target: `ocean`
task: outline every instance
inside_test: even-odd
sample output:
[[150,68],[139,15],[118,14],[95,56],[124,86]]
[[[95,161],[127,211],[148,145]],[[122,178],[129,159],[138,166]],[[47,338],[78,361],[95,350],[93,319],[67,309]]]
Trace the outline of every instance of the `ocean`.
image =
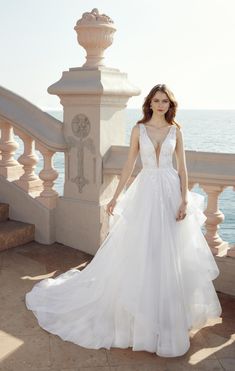
[[[181,124],[184,134],[184,142],[186,150],[226,153],[235,153],[235,110],[178,110],[176,120]],[[219,209],[224,213],[225,217],[224,222],[220,224],[220,228],[219,233],[223,240],[227,241],[231,244],[235,244],[235,193],[232,187],[226,187],[219,197]],[[129,145],[130,134],[132,127],[142,116],[141,110],[137,109],[126,109],[126,116],[125,120],[126,132],[125,145]],[[63,193],[64,171],[64,157],[62,153],[57,153],[54,157],[54,166],[58,172],[59,176],[54,187],[61,196]],[[46,111],[50,114],[61,121],[63,116],[62,111]],[[205,196],[205,207],[207,200],[207,194],[196,184],[192,190]],[[41,170],[42,164],[42,158],[38,152],[40,160],[37,169],[37,173]],[[22,144],[17,152],[21,153],[22,148]],[[205,231],[204,226],[202,229]]]

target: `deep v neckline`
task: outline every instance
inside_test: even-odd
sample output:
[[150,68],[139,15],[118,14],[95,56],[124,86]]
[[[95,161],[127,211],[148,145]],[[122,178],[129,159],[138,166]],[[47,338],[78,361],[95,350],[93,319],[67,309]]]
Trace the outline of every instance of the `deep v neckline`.
[[[147,129],[145,125],[143,124],[145,131],[146,135],[154,150],[155,154],[155,156],[157,167],[159,167],[159,164],[161,152],[162,146],[168,137],[170,133],[173,126],[174,125],[170,125],[170,128],[167,133],[165,137],[161,143],[160,142],[156,148],[155,146],[147,131]],[[160,146],[159,155],[157,158],[157,150]]]

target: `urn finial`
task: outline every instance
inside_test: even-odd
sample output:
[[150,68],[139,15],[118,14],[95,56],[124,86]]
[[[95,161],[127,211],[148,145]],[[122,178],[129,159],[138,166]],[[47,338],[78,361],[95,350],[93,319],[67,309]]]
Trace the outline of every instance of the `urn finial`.
[[104,66],[103,62],[105,49],[111,45],[113,41],[113,35],[116,30],[113,20],[105,14],[100,14],[98,9],[94,8],[91,12],[87,12],[83,13],[82,18],[78,20],[74,28],[77,33],[77,39],[79,44],[85,49],[87,54],[86,59],[86,63],[81,67],[86,68],[96,68],[100,66]]

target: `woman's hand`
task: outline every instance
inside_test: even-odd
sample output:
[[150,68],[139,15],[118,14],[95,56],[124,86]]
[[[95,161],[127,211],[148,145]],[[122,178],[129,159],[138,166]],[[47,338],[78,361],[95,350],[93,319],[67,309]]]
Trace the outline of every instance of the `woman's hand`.
[[185,218],[186,214],[187,202],[183,201],[182,202],[179,208],[176,218],[177,221],[183,220]]
[[113,212],[113,210],[115,206],[117,201],[115,200],[117,199],[112,198],[110,202],[107,204],[106,211],[108,214],[109,215],[114,215]]

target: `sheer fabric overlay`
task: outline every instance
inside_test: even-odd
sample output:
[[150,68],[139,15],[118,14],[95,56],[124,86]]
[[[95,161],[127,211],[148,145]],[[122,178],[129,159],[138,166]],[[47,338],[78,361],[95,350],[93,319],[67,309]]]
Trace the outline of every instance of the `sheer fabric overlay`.
[[203,327],[208,319],[220,316],[221,307],[212,281],[218,276],[219,270],[201,229],[206,217],[203,211],[204,196],[188,190],[187,216],[182,221],[176,221],[176,215],[181,202],[180,179],[177,171],[173,166],[172,157],[176,144],[176,128],[173,124],[161,146],[158,165],[155,148],[148,135],[144,124],[139,124],[140,138],[140,154],[143,167],[129,187],[116,204],[113,215],[110,219],[109,233],[92,260],[82,271],[72,269],[56,278],[45,279],[37,283],[26,296],[26,305],[35,315],[40,326],[49,332],[83,347],[95,349],[116,347],[123,348],[132,347],[133,351],[145,350],[164,357],[173,357],[183,355],[190,348],[189,330]]

